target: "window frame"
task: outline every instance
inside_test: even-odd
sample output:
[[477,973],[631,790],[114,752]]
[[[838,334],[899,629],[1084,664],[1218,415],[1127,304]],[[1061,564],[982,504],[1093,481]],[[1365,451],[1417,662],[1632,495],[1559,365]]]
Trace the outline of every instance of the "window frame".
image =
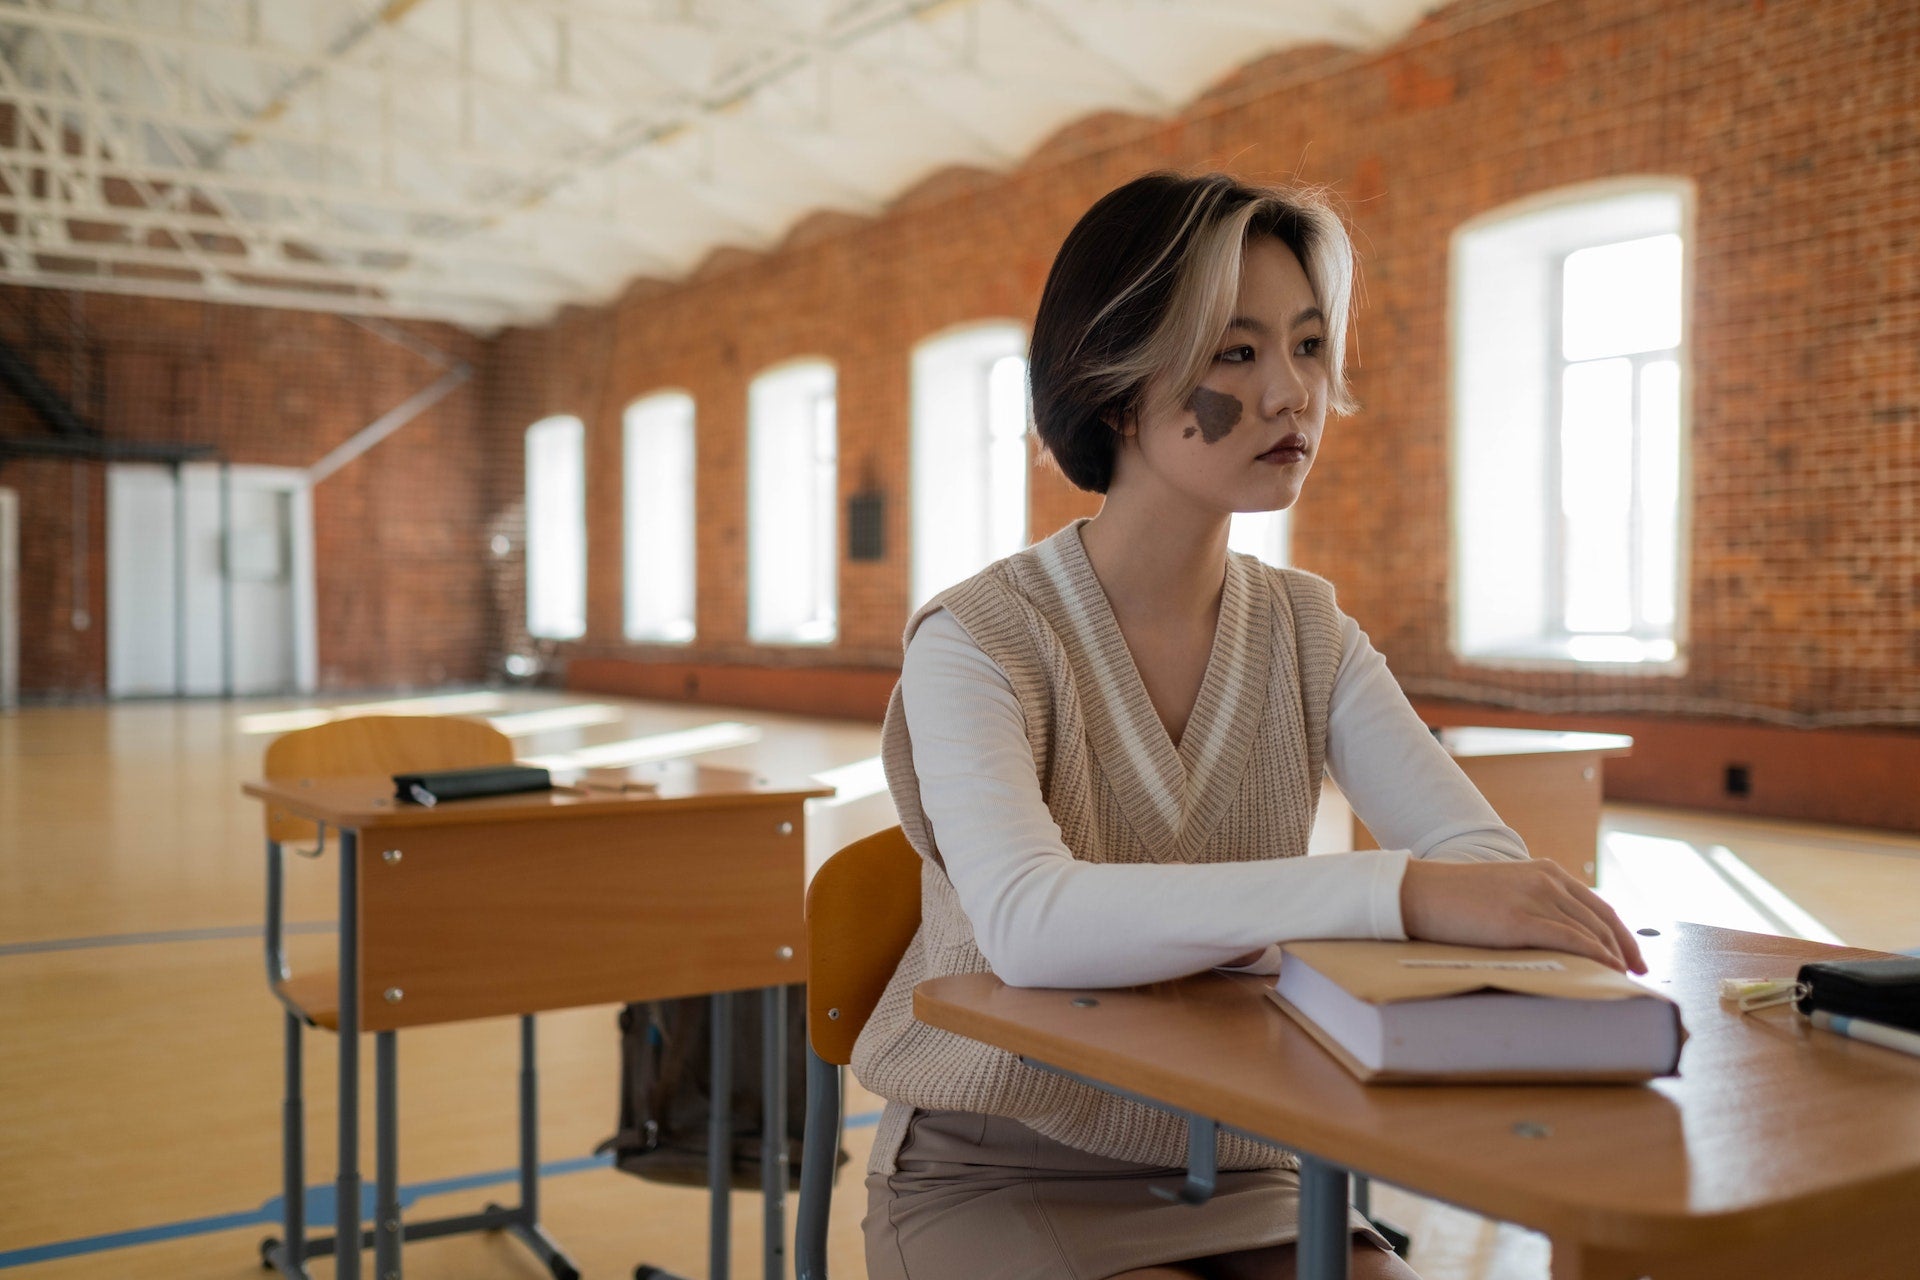
[[[970,321],[924,337],[914,344],[909,356],[909,472],[910,516],[909,587],[911,606],[917,609],[939,591],[1000,558],[993,553],[995,445],[1003,442],[992,434],[992,375],[999,361],[1013,357],[1021,360],[1026,420],[1018,438],[1023,454],[1020,508],[1022,517],[1020,542],[1003,555],[1029,544],[1032,539],[1032,481],[1034,432],[1026,370],[1029,335],[1023,323],[1006,317]],[[940,361],[953,346],[962,349],[951,357],[956,367],[963,363],[978,400],[979,411],[966,426],[977,431],[964,449],[956,445],[943,451],[947,468],[960,456],[977,472],[978,499],[971,514],[970,542],[988,551],[988,558],[957,578],[931,562],[926,521],[932,493],[946,487],[935,480],[951,473],[928,457],[935,427],[923,416],[924,396],[923,375],[945,377]],[[967,351],[969,344],[988,354]]]
[[[747,389],[747,630],[749,643],[764,647],[828,648],[838,644],[840,635],[839,582],[840,571],[838,366],[822,356],[802,356],[765,367],[749,379]],[[819,624],[819,608],[824,598],[826,620],[822,634],[808,635],[794,629],[775,629],[761,618],[763,564],[761,515],[765,481],[760,463],[762,422],[754,407],[761,388],[773,380],[787,378],[798,380],[803,373],[817,371],[826,374],[826,391],[808,390],[807,409],[796,419],[812,432],[808,451],[813,470],[807,482],[813,487],[814,542],[824,558],[810,575],[815,601],[815,617],[801,627]],[[818,408],[824,399],[833,405],[833,455],[828,475],[819,454]]]
[[[1549,565],[1565,566],[1569,540],[1565,510],[1565,465],[1563,429],[1565,375],[1569,368],[1608,359],[1627,359],[1631,369],[1631,476],[1627,519],[1628,589],[1634,621],[1624,633],[1614,633],[1644,644],[1678,639],[1657,634],[1645,624],[1642,589],[1645,567],[1641,464],[1644,445],[1642,417],[1643,376],[1647,365],[1659,361],[1683,362],[1686,339],[1685,330],[1676,346],[1580,360],[1569,359],[1565,353],[1565,266],[1574,253],[1646,237],[1632,236],[1617,240],[1589,243],[1553,254],[1549,282],[1549,361],[1547,522]],[[1546,617],[1558,624],[1546,637],[1550,644],[1569,645],[1581,636],[1600,633],[1575,633],[1566,626],[1567,586],[1565,568],[1548,576]],[[1683,371],[1679,389],[1683,420],[1687,385]],[[1682,233],[1684,318],[1685,239]],[[1593,663],[1576,659],[1584,667]],[[1685,580],[1676,574],[1676,585]]]
[[[634,398],[622,412],[622,625],[624,639],[635,644],[686,646],[698,640],[699,559],[698,546],[698,408],[693,396],[683,388],[667,387]],[[675,429],[685,431],[688,494],[684,534],[687,584],[684,618],[684,632],[655,625],[648,627],[636,626],[635,599],[644,584],[637,575],[639,557],[636,553],[639,536],[634,480],[637,460],[636,417],[653,407],[669,405],[677,411],[684,407],[684,418],[676,420]]]
[[[1688,660],[1691,497],[1691,370],[1696,194],[1691,179],[1664,175],[1641,175],[1572,185],[1536,194],[1477,216],[1454,229],[1449,254],[1447,393],[1448,402],[1450,651],[1464,665],[1500,669],[1578,671],[1669,676],[1685,672]],[[1563,380],[1565,368],[1590,361],[1566,359],[1564,343],[1565,260],[1580,250],[1665,234],[1680,237],[1681,328],[1677,347],[1613,357],[1633,361],[1633,449],[1629,528],[1634,627],[1624,633],[1572,633],[1565,627],[1567,534],[1561,494]],[[1466,285],[1469,242],[1508,225],[1542,240],[1527,251],[1544,280],[1544,393],[1537,407],[1542,449],[1537,533],[1544,542],[1540,605],[1530,639],[1469,645],[1466,594],[1473,576],[1465,506],[1476,497],[1469,479],[1468,406],[1464,401],[1472,292]],[[1641,384],[1645,364],[1672,358],[1678,370],[1677,492],[1674,528],[1673,619],[1669,635],[1647,632],[1639,584],[1644,568],[1640,457],[1643,446]],[[1569,224],[1599,220],[1641,201],[1672,201],[1670,220],[1603,234],[1579,233]],[[1596,658],[1575,656],[1589,639],[1620,637],[1647,650],[1670,643],[1670,656]]]
[[[523,466],[522,491],[525,516],[524,595],[526,633],[531,639],[561,642],[582,640],[587,634],[589,559],[587,504],[587,444],[585,423],[577,414],[556,413],[545,416],[528,426],[523,433]],[[577,522],[579,556],[578,575],[579,627],[572,631],[545,631],[536,629],[535,591],[536,585],[536,542],[541,540],[536,532],[536,507],[533,488],[535,435],[544,431],[550,433],[557,428],[565,428],[578,441],[578,500],[574,514]]]

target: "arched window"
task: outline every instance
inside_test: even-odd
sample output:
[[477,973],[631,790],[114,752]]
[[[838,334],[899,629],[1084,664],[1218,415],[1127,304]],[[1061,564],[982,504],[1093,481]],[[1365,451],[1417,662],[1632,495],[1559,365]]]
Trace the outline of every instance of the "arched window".
[[1455,233],[1452,252],[1454,640],[1461,657],[1504,664],[1621,664],[1642,670],[1673,671],[1681,661],[1685,503],[1687,241],[1692,189],[1685,181],[1647,178],[1593,184],[1547,194],[1477,219]]
[[577,416],[553,416],[536,423],[527,430],[525,439],[527,630],[532,637],[573,640],[586,634],[586,552],[584,426]]
[[624,560],[625,636],[631,640],[660,643],[687,643],[695,637],[695,411],[692,396],[677,391],[657,393],[632,402],[624,413]]
[[928,339],[915,348],[912,360],[912,592],[916,607],[944,588],[1027,544],[1028,536],[1029,411],[1024,331],[1010,322],[992,322]]
[[756,376],[749,390],[749,635],[756,642],[782,644],[829,644],[837,638],[837,422],[835,369],[827,361],[809,360],[780,366]]

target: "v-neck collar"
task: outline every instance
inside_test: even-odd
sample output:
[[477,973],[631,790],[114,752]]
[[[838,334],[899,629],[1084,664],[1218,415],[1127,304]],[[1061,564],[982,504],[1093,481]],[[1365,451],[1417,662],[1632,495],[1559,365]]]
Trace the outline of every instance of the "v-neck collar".
[[1157,862],[1195,858],[1235,800],[1266,705],[1273,654],[1273,595],[1258,564],[1233,554],[1228,555],[1218,622],[1202,681],[1177,748],[1155,709],[1080,537],[1084,520],[1074,522],[1034,548],[1057,623],[1074,642],[1068,646],[1092,749],[1130,823]]

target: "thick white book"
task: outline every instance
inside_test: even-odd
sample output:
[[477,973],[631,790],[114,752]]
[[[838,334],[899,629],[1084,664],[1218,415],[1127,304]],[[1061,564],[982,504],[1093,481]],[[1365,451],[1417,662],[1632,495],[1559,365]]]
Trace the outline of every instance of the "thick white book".
[[1411,942],[1323,941],[1287,944],[1273,997],[1275,1002],[1359,1077],[1370,1082],[1609,1082],[1638,1081],[1676,1073],[1685,1034],[1675,1002],[1624,975],[1583,957],[1543,950],[1495,950]]

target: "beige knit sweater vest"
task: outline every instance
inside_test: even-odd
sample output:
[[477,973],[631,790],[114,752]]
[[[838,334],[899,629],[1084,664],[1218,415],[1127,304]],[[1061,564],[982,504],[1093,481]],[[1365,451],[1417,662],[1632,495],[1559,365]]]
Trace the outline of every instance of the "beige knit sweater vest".
[[[1073,856],[1095,863],[1243,861],[1304,855],[1316,809],[1325,755],[1328,704],[1341,653],[1340,619],[1330,583],[1301,571],[1273,569],[1246,555],[1229,555],[1216,640],[1198,697],[1177,749],[1157,717],[1083,548],[1077,523],[936,596],[908,623],[907,639],[928,613],[945,607],[1007,677],[1022,710],[1043,797]],[[905,834],[922,857],[922,923],[856,1045],[851,1063],[858,1080],[890,1102],[876,1136],[871,1171],[892,1174],[913,1108],[968,1111],[1014,1117],[1043,1135],[1084,1151],[1160,1167],[1185,1163],[1185,1124],[1171,1115],[1026,1066],[1011,1054],[920,1023],[912,1017],[911,990],[928,977],[991,971],[950,881],[920,799],[900,691],[896,687],[883,730],[881,755]],[[1292,1161],[1278,1148],[1223,1134],[1218,1151],[1223,1169],[1275,1167]]]

